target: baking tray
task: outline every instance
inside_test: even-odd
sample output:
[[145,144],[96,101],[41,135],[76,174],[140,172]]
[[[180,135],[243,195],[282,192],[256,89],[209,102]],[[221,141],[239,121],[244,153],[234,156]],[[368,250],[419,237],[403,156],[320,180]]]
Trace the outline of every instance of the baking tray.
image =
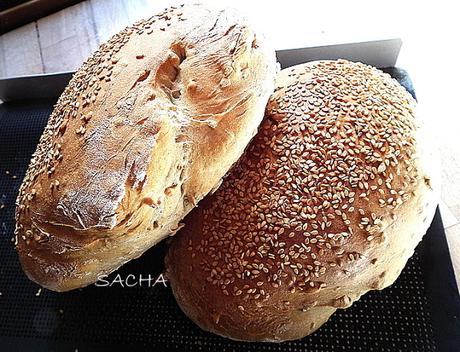
[[[183,314],[175,301],[170,289],[160,283],[153,286],[122,287],[117,283],[110,287],[98,287],[94,285],[67,293],[56,293],[39,289],[38,285],[28,280],[22,271],[12,242],[14,223],[14,201],[23,176],[56,99],[25,100],[28,91],[22,90],[23,94],[0,106],[0,208],[0,247],[0,351],[112,351],[116,350],[187,351],[425,351],[460,351],[460,300],[441,218],[438,210],[428,232],[394,285],[382,291],[369,292],[349,309],[337,311],[325,325],[313,334],[300,340],[277,344],[236,342],[202,331]],[[129,275],[157,278],[163,271],[163,257],[168,244],[164,242],[146,252],[142,257],[127,264],[108,277],[109,282],[116,282],[117,275],[124,279]],[[384,69],[394,77],[415,97],[411,81],[406,71],[396,68]],[[40,91],[40,77],[34,77],[30,90]],[[57,77],[58,85],[61,90],[67,78]],[[42,81],[47,85],[54,80],[47,76]]]

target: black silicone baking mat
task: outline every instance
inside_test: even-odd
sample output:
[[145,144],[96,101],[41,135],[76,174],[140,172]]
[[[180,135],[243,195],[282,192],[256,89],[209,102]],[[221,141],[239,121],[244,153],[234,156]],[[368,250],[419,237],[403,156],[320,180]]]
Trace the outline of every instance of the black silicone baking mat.
[[[18,188],[53,105],[54,101],[15,101],[0,106],[0,250],[0,351],[90,351],[94,350],[209,351],[460,351],[460,302],[442,223],[438,212],[427,234],[395,284],[381,292],[369,292],[349,309],[339,311],[316,333],[301,340],[279,344],[251,344],[231,341],[202,331],[184,316],[175,302],[169,287],[158,284],[153,287],[122,288],[118,283],[110,288],[91,286],[84,289],[60,294],[45,290],[39,291],[39,286],[28,280],[21,270],[12,242],[14,223],[14,203]],[[139,259],[131,262],[109,277],[109,282],[115,281],[117,273],[124,279],[130,274],[147,278],[149,274],[155,279],[163,270],[163,258],[166,244],[162,243],[148,251]],[[410,92],[414,94],[410,80],[404,70],[388,69]]]

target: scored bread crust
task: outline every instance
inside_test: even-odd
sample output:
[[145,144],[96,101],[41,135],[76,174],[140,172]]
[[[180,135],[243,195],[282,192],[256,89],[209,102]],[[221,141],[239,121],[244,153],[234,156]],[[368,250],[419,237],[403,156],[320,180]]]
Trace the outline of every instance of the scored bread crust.
[[16,216],[17,248],[22,266],[28,277],[50,290],[63,291],[84,286],[96,281],[100,275],[107,274],[134,258],[167,236],[175,233],[181,225],[179,221],[209,192],[216,187],[231,165],[235,163],[256,131],[273,88],[276,71],[275,53],[245,19],[232,10],[199,5],[188,5],[170,8],[159,14],[128,27],[100,47],[75,74],[56,105],[31,161],[18,196]]
[[166,258],[166,273],[177,301],[184,312],[203,329],[237,340],[277,342],[301,338],[315,331],[339,308],[347,308],[369,290],[382,289],[393,284],[430,224],[437,204],[437,188],[439,182],[433,148],[415,108],[415,102],[406,90],[388,75],[367,65],[340,60],[308,63],[281,71],[259,132],[218,190],[206,198],[185,220],[185,227],[173,239]]

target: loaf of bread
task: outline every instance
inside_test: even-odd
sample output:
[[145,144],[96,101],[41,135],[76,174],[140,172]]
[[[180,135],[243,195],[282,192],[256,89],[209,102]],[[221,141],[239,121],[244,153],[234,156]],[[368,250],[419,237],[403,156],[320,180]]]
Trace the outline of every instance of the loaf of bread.
[[388,75],[367,65],[345,61],[319,61],[283,70],[277,78],[277,87],[269,102],[261,128],[243,156],[216,192],[204,200],[186,219],[184,228],[174,237],[166,259],[167,276],[177,301],[184,312],[203,329],[237,340],[258,341],[281,341],[301,338],[315,331],[339,308],[346,308],[369,290],[383,289],[395,281],[431,222],[437,202],[437,180],[432,152],[416,110],[415,102],[405,89]]
[[157,15],[128,27],[100,47],[75,74],[57,103],[32,159],[18,196],[16,218],[17,248],[23,269],[30,278],[48,289],[62,291],[78,288],[95,282],[100,275],[107,274],[136,257],[164,238],[175,233],[181,225],[180,221],[205,195],[218,185],[222,178],[241,155],[262,120],[268,99],[274,88],[276,69],[275,53],[247,21],[232,10],[216,9],[201,5],[189,5],[168,9]]

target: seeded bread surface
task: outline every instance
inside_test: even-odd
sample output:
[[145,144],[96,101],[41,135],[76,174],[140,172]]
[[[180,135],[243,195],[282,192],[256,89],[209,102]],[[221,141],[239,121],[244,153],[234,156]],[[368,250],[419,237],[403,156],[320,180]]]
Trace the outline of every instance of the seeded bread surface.
[[157,15],[126,28],[100,47],[83,65],[74,76],[57,103],[32,159],[17,200],[16,226],[17,248],[23,269],[30,278],[48,289],[62,291],[84,286],[96,281],[98,276],[110,273],[126,262],[139,256],[146,250],[167,236],[175,233],[181,225],[180,220],[209,192],[216,186],[253,137],[262,118],[269,96],[273,91],[276,67],[275,54],[248,22],[232,10],[213,8],[201,5],[188,5],[176,8],[172,7]]
[[283,70],[278,76],[276,89],[270,100],[259,132],[218,190],[206,199],[186,219],[185,226],[173,240],[166,261],[167,275],[174,294],[183,311],[202,328],[236,340],[259,341],[281,341],[301,338],[315,331],[338,309],[347,308],[369,290],[383,289],[395,281],[432,221],[437,201],[438,178],[434,152],[410,94],[388,75],[370,66],[341,60],[308,63]]

